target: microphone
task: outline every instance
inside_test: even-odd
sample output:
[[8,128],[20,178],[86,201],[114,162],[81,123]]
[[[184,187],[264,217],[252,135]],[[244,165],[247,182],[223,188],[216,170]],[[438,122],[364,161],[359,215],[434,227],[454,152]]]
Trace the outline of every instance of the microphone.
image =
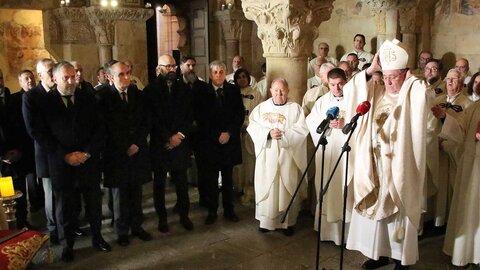
[[357,112],[355,116],[351,119],[350,123],[349,123],[343,127],[342,132],[345,134],[347,134],[352,130],[353,126],[357,121],[359,117],[367,113],[369,110],[371,106],[372,105],[368,102],[370,101],[365,101],[363,102],[357,106],[356,112]]
[[327,110],[326,114],[327,116],[327,118],[323,120],[317,128],[316,131],[318,134],[322,134],[323,133],[328,129],[330,121],[334,119],[338,116],[339,111],[339,107],[335,106]]

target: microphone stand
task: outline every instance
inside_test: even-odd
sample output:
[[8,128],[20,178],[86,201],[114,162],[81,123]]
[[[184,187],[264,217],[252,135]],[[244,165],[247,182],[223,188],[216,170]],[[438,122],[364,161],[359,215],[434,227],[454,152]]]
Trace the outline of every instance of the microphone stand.
[[[344,153],[346,152],[346,163],[345,174],[343,196],[344,194],[343,201],[343,206],[342,227],[341,247],[340,261],[340,265],[339,270],[343,270],[343,266],[345,246],[345,233],[346,221],[345,223],[346,215],[346,207],[348,191],[347,183],[348,179],[348,171],[349,153],[351,149],[349,142],[357,125],[357,122],[353,122],[349,135],[345,143],[342,148],[342,151],[338,159],[324,188],[321,189],[320,194],[321,202],[323,201],[323,197],[326,193],[336,170],[341,159]],[[319,218],[320,220],[320,215]]]
[[[322,154],[321,177],[321,187],[323,186],[324,178],[324,161],[326,146],[328,142],[325,136],[326,132],[329,128],[326,128],[323,132],[320,137],[314,151],[300,180],[290,202],[280,223],[284,223],[295,198],[304,180],[310,166],[315,157],[317,152],[320,145],[322,145]],[[323,200],[323,196],[320,196],[322,190],[320,187],[319,194],[320,198],[319,213],[318,224],[317,241],[316,264],[316,270],[320,269],[319,268],[320,250],[321,235],[320,231],[321,225],[321,216]]]

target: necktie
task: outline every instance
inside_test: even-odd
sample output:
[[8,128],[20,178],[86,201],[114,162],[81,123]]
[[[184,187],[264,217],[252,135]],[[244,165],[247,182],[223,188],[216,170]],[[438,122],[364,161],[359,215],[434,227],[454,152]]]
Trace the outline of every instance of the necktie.
[[66,99],[67,103],[66,107],[69,108],[71,108],[73,106],[72,95],[63,95],[65,96],[61,96]]
[[223,94],[223,90],[222,88],[218,88],[216,91],[217,104],[218,103],[221,107],[223,104],[223,100],[222,102]]
[[124,103],[128,103],[127,99],[127,95],[125,91],[122,91],[121,94],[121,98]]

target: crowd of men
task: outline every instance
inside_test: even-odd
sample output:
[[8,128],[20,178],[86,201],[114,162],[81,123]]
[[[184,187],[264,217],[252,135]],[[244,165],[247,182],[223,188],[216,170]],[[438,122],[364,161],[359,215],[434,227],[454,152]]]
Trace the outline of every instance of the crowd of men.
[[[304,198],[311,197],[315,210],[315,229],[320,231],[322,240],[342,245],[343,198],[345,177],[349,192],[345,222],[347,227],[345,241],[347,248],[360,251],[369,258],[361,267],[375,270],[394,261],[396,269],[406,269],[418,261],[418,238],[426,221],[440,227],[448,225],[444,249],[455,265],[479,264],[480,260],[478,252],[480,219],[475,205],[479,198],[478,165],[480,130],[480,72],[469,77],[469,62],[461,57],[442,81],[442,63],[426,50],[420,53],[417,70],[407,70],[409,56],[399,41],[386,41],[375,55],[364,51],[365,37],[358,33],[354,38],[354,50],[344,55],[340,61],[328,56],[329,46],[323,42],[318,45],[318,56],[309,62],[307,69],[311,76],[301,105],[288,100],[289,83],[281,78],[274,78],[268,91],[266,78],[256,81],[246,68],[243,57],[235,56],[232,63],[233,73],[227,74],[227,66],[221,61],[210,62],[209,84],[196,76],[194,57],[183,57],[179,67],[171,55],[163,55],[158,58],[157,77],[144,88],[138,78],[132,79],[133,64],[129,61],[111,61],[97,70],[98,83],[94,86],[83,79],[82,65],[77,61],[55,63],[50,59],[41,59],[36,66],[38,85],[31,70],[22,70],[18,76],[21,90],[13,94],[3,85],[3,75],[0,70],[0,153],[2,157],[2,174],[15,176],[15,188],[29,194],[31,209],[45,207],[50,241],[63,247],[62,260],[73,261],[75,237],[83,234],[78,221],[83,206],[90,225],[93,247],[106,252],[112,248],[101,236],[101,184],[107,188],[118,245],[127,247],[131,236],[148,242],[153,237],[143,228],[142,185],[153,180],[154,205],[158,218],[158,230],[163,233],[169,232],[165,193],[168,176],[174,184],[177,197],[175,209],[185,230],[194,230],[194,223],[189,219],[188,170],[195,161],[200,205],[208,210],[204,224],[214,224],[218,218],[219,196],[221,192],[224,219],[238,223],[234,204],[235,192],[243,194],[241,201],[245,205],[254,204],[260,233],[278,230],[291,237]],[[318,205],[322,176],[330,176],[351,125],[357,126],[353,134],[350,164],[340,163],[320,210]],[[329,140],[326,154],[316,153],[314,166],[310,168],[307,181],[316,188],[300,187],[299,197],[293,196],[315,147],[321,138]],[[16,217],[18,227],[30,227],[27,217],[27,195],[18,200]],[[359,112],[358,104],[371,103],[371,110]],[[284,219],[287,207],[293,199],[290,211]]]

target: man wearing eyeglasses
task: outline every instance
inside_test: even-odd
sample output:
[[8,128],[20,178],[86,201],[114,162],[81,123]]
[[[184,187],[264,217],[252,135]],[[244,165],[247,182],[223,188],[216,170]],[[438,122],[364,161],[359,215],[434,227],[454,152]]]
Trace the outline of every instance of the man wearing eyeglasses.
[[426,81],[427,81],[428,87],[431,91],[433,91],[435,97],[438,97],[440,95],[445,93],[445,83],[441,78],[441,72],[443,68],[443,66],[439,59],[431,59],[425,65],[423,73]]
[[416,69],[412,72],[413,74],[414,75],[420,78],[424,76],[424,70],[427,63],[433,58],[432,52],[424,50],[426,51],[421,51],[418,57],[417,62],[417,69]]
[[158,230],[163,233],[167,233],[169,229],[165,204],[165,191],[167,172],[171,174],[171,182],[175,184],[177,199],[177,209],[180,216],[180,223],[187,230],[193,230],[193,224],[188,216],[190,203],[188,193],[187,170],[191,165],[190,157],[192,152],[191,141],[193,126],[193,101],[190,87],[181,79],[177,79],[175,59],[170,55],[163,55],[158,58],[159,72],[158,77],[144,89],[152,123],[150,145],[150,150],[154,174],[154,205],[159,219]]
[[[425,154],[427,117],[430,97],[427,93],[425,82],[414,76],[407,77],[408,54],[399,40],[387,41],[382,44],[370,67],[354,76],[343,88],[346,101],[346,121],[356,114],[358,104],[369,100],[372,109],[357,121],[358,126],[352,137],[352,166],[356,169],[351,172],[349,185],[353,186],[353,200],[351,222],[346,248],[359,251],[369,258],[361,267],[365,269],[376,269],[390,263],[390,258],[394,260],[396,270],[406,269],[418,261],[418,232],[420,225],[424,199],[424,182],[426,166]],[[378,70],[383,71],[385,86],[377,84],[366,79]]]

